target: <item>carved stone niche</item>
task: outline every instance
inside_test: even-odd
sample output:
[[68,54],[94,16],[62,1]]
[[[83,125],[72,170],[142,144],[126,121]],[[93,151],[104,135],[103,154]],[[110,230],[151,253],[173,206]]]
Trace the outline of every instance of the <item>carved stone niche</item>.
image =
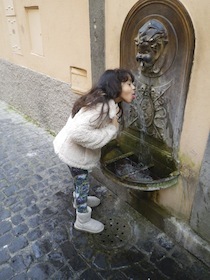
[[102,165],[104,172],[114,180],[127,187],[146,190],[154,190],[169,187],[177,182],[179,173],[177,161],[179,144],[183,121],[184,111],[187,95],[190,76],[193,61],[194,47],[194,32],[191,20],[185,8],[179,1],[167,0],[140,0],[132,8],[126,18],[123,26],[121,36],[120,60],[121,67],[131,69],[135,76],[136,90],[136,98],[130,105],[124,104],[124,120],[125,126],[123,131],[117,140],[110,142],[102,151]]

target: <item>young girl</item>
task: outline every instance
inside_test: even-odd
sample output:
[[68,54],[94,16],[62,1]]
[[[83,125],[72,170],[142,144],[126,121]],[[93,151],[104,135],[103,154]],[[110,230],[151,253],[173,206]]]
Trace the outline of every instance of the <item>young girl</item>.
[[122,115],[121,102],[123,101],[130,103],[134,97],[134,75],[128,70],[122,69],[106,70],[96,85],[88,93],[77,100],[73,106],[72,113],[63,129],[59,132],[54,141],[54,148],[55,152],[63,162],[67,164],[74,180],[75,190],[73,194],[74,200],[73,204],[76,209],[76,220],[74,224],[74,228],[87,232],[96,233],[103,231],[104,225],[100,222],[91,218],[92,208],[100,204],[100,200],[94,196],[88,196],[89,190],[89,182],[88,175],[90,170],[97,165],[100,159],[101,152],[101,148],[111,140],[116,138],[119,128],[119,121]]

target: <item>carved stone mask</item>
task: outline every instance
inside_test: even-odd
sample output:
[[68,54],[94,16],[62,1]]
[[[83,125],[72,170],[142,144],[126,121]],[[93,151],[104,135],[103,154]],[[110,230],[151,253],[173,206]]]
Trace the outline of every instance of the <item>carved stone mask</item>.
[[137,47],[137,51],[136,60],[140,63],[141,71],[146,74],[150,74],[151,73],[156,74],[160,72],[161,68],[164,63],[164,57],[165,47],[168,42],[168,37],[167,32],[163,24],[156,20],[151,20],[147,22],[139,29],[137,37],[135,39],[135,43]]

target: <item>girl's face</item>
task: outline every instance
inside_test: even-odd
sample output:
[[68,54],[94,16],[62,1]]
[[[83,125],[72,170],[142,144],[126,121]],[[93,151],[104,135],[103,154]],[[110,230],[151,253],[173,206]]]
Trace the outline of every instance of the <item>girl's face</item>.
[[119,102],[123,101],[127,103],[131,103],[131,102],[135,97],[135,87],[131,80],[130,79],[125,82],[123,82],[121,83],[122,89],[120,96],[118,97],[116,101]]

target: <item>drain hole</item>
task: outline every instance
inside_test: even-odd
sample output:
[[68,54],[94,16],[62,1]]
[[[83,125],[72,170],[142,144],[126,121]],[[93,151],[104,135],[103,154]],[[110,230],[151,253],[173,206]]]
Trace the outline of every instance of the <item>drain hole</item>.
[[99,244],[107,250],[114,248],[122,247],[124,243],[126,243],[131,237],[132,236],[131,231],[129,224],[128,225],[124,219],[124,225],[122,222],[122,218],[121,216],[112,218],[111,215],[110,215],[106,222],[105,230],[103,232],[98,235],[95,236],[100,239],[99,240]]

